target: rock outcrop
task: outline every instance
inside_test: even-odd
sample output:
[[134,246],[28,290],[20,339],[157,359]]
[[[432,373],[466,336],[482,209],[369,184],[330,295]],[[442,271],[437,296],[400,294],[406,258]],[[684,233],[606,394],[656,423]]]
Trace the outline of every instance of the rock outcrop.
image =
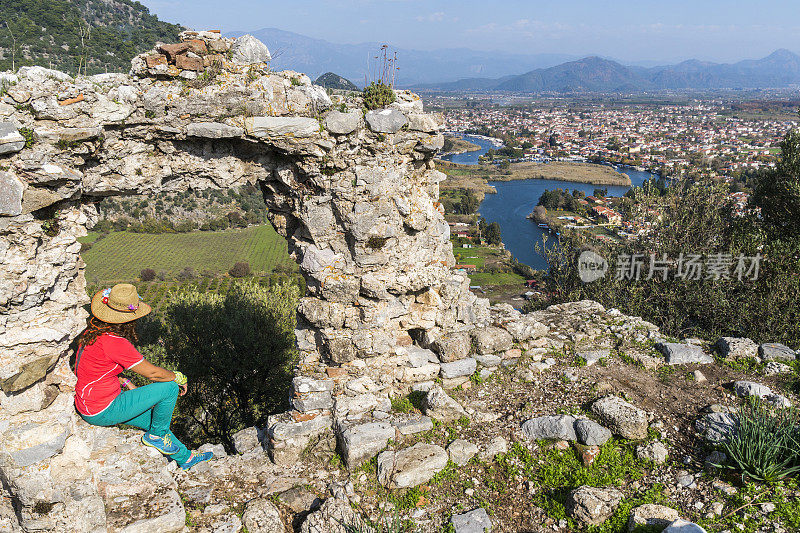
[[[451,271],[454,260],[437,188],[444,175],[434,169],[431,156],[443,145],[440,116],[422,114],[420,99],[404,94],[391,109],[375,112],[365,121],[359,96],[332,98],[301,73],[271,71],[267,47],[249,35],[232,41],[214,32],[184,32],[181,43],[161,44],[134,59],[130,73],[77,77],[39,67],[26,67],[3,77],[8,87],[0,105],[0,418],[0,473],[20,510],[23,528],[34,529],[40,521],[33,509],[63,505],[63,513],[51,510],[47,529],[61,530],[61,518],[79,507],[73,490],[58,488],[52,464],[62,459],[85,424],[76,417],[70,401],[74,379],[69,367],[70,343],[85,325],[87,297],[78,240],[98,217],[93,202],[108,195],[146,194],[164,190],[227,188],[249,183],[262,187],[272,223],[285,238],[307,281],[308,291],[298,310],[297,342],[304,368],[323,374],[325,367],[343,365],[365,375],[382,374],[385,363],[397,369],[387,377],[396,384],[433,379],[439,375],[438,360],[406,371],[407,357],[398,351],[424,336],[429,343],[489,321],[488,303],[467,292],[468,279]],[[331,389],[299,391],[293,406],[302,419],[276,417],[262,443],[286,458],[320,432],[333,432]],[[87,530],[107,525],[97,486],[89,482],[83,501],[97,518]],[[384,392],[381,398],[361,398],[348,404],[349,413],[378,408],[389,400]],[[255,435],[242,435],[236,446],[255,448]],[[95,439],[90,436],[81,443],[91,455]]]

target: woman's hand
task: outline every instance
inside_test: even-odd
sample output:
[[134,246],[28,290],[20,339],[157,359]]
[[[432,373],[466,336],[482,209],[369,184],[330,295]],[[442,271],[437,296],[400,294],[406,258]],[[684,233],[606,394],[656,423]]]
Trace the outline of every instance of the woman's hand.
[[131,381],[130,379],[119,377],[120,384],[129,390],[132,390],[137,388]]
[[187,385],[182,385],[180,386],[179,387],[180,391],[179,396],[184,396],[187,392]]

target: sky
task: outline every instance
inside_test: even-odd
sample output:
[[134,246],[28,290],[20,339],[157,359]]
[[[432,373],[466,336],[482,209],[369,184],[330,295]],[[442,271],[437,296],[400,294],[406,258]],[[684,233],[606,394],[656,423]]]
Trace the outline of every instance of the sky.
[[338,43],[385,42],[394,47],[424,50],[463,47],[476,50],[513,52],[527,54],[554,53],[582,56],[599,55],[629,62],[675,62],[691,58],[725,62],[762,57],[781,47],[800,54],[800,0],[553,0],[461,1],[419,0],[286,0],[280,2],[259,0],[139,0],[161,19],[196,29],[219,29],[223,31],[251,31],[272,27]]

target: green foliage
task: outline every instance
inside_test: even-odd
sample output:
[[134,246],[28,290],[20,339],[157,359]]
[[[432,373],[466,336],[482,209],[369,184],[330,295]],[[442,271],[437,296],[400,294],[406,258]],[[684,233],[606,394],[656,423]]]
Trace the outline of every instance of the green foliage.
[[446,214],[472,214],[476,212],[480,204],[478,198],[472,190],[468,189],[448,189],[441,192],[440,201],[444,207]]
[[[0,18],[3,22],[0,32],[0,47],[6,50],[0,61],[0,70],[11,70],[13,61],[16,67],[38,64],[73,73],[87,63],[87,74],[95,74],[108,71],[127,72],[130,67],[130,61],[135,55],[151,48],[156,41],[175,42],[183,27],[160,21],[138,2],[131,0],[119,0],[110,3],[97,0],[66,1],[62,0],[4,0],[0,5]],[[80,31],[86,32],[87,26],[89,31],[82,44]]]
[[28,128],[21,128],[17,131],[25,138],[25,143],[24,148],[30,148],[34,144],[35,140],[34,132]]
[[346,533],[409,533],[417,530],[412,523],[401,519],[399,509],[396,509],[392,516],[387,516],[385,511],[382,511],[380,516],[375,522],[358,517],[353,523],[343,525]]
[[367,87],[365,87],[362,93],[364,107],[369,110],[384,108],[394,102],[396,98],[395,94],[391,87],[382,82],[379,81],[370,83]]
[[766,171],[757,176],[753,194],[753,203],[760,208],[760,212],[768,231],[773,238],[790,239],[800,238],[800,185],[800,131],[793,129],[786,134],[781,144],[782,155],[775,169]]
[[538,205],[547,209],[564,210],[580,214],[585,214],[586,208],[578,202],[583,199],[585,195],[577,189],[571,192],[567,189],[545,190],[539,200]]
[[236,278],[242,278],[250,275],[251,271],[249,263],[245,262],[236,262],[229,272],[229,276]]
[[78,147],[81,143],[78,141],[70,141],[60,140],[56,142],[56,147],[62,150],[72,149]]
[[[746,533],[753,533],[770,528],[776,528],[779,522],[790,531],[800,530],[800,500],[795,496],[798,489],[797,481],[793,479],[788,479],[770,484],[762,484],[751,482],[746,482],[736,491],[729,496],[724,496],[727,511],[720,516],[698,521],[700,525],[711,531],[736,530]],[[771,503],[775,505],[775,512],[771,513],[758,512],[760,505]]]
[[482,217],[479,221],[479,228],[483,239],[490,245],[499,245],[502,241],[501,228],[498,222],[487,223]]
[[563,451],[553,448],[547,448],[547,442],[539,443],[542,449],[536,453],[532,453],[520,444],[516,442],[507,453],[496,458],[498,465],[506,479],[511,479],[518,475],[522,475],[543,489],[537,496],[537,504],[556,519],[566,518],[565,502],[567,494],[575,488],[585,485],[598,487],[611,486],[618,486],[625,482],[640,479],[644,474],[646,464],[635,456],[634,445],[623,441],[610,440],[601,447],[601,452],[590,466],[583,465],[575,451],[571,448]]
[[408,413],[414,410],[414,406],[408,396],[404,396],[402,397],[395,397],[391,399],[392,410],[403,413]]
[[475,371],[470,377],[470,382],[475,385],[479,385],[483,383],[485,381],[484,380],[479,371]]
[[[590,299],[658,324],[665,333],[678,337],[715,338],[723,335],[746,336],[758,341],[800,345],[800,311],[796,304],[800,294],[800,239],[769,239],[762,221],[755,217],[735,217],[730,202],[728,185],[701,181],[693,184],[682,183],[671,186],[666,196],[641,193],[631,208],[635,217],[651,221],[650,232],[631,241],[607,243],[591,247],[583,243],[581,234],[563,235],[558,246],[537,245],[537,249],[548,261],[547,286],[554,298],[542,304]],[[730,259],[730,277],[716,279],[704,270],[700,279],[684,279],[676,276],[678,259],[691,255],[701,255],[701,264],[706,264],[712,256]],[[592,248],[610,263],[606,276],[591,283],[583,283],[578,275],[577,258],[581,252]],[[665,257],[673,262],[666,281],[657,274],[648,280],[649,263],[652,253],[657,261]],[[743,271],[740,279],[736,273],[739,257],[750,258],[758,254],[762,257],[757,278]],[[626,279],[618,273],[627,271],[620,258],[638,256],[643,265],[639,279]],[[747,267],[752,263],[745,259],[742,266]]]
[[245,427],[264,426],[268,415],[286,409],[293,367],[297,357],[294,342],[295,313],[298,297],[297,287],[288,283],[279,283],[270,288],[264,287],[253,281],[242,281],[234,284],[225,296],[187,288],[176,293],[167,304],[160,336],[164,348],[163,363],[186,374],[189,380],[189,390],[180,403],[180,413],[192,421],[178,426],[178,435],[192,443],[210,440],[223,443],[228,451],[233,451],[231,436]]
[[729,464],[721,466],[738,471],[745,477],[758,481],[774,482],[800,472],[800,431],[797,414],[794,410],[772,410],[760,401],[747,402],[742,406],[738,415],[738,424],[736,433],[720,445],[730,460]]

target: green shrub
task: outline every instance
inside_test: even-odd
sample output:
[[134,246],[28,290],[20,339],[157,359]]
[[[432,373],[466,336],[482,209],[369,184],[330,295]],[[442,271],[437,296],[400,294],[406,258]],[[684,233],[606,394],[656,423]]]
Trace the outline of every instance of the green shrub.
[[251,271],[249,263],[245,262],[238,262],[230,269],[229,274],[230,276],[236,278],[242,278],[250,275]]
[[24,147],[27,148],[31,147],[35,141],[35,136],[33,130],[26,128],[21,128],[17,131],[25,138],[25,143]]
[[293,367],[297,357],[294,340],[295,315],[298,293],[294,285],[285,283],[266,288],[251,280],[235,282],[225,295],[208,292],[204,293],[193,287],[184,288],[173,294],[164,306],[163,330],[160,335],[164,347],[163,363],[186,374],[189,380],[188,392],[179,403],[181,419],[175,430],[178,436],[195,445],[205,441],[221,442],[229,452],[233,450],[231,435],[246,427],[266,425],[267,415],[287,409]]
[[737,431],[726,441],[722,443],[721,449],[728,457],[729,463],[721,466],[738,471],[745,477],[758,481],[774,482],[800,472],[800,428],[797,424],[797,413],[793,410],[773,410],[758,401],[744,403],[739,413]]
[[[553,298],[543,302],[534,302],[528,310],[558,302],[593,299],[610,308],[617,308],[628,315],[641,316],[658,325],[665,333],[677,337],[745,336],[761,342],[780,342],[792,346],[800,345],[800,310],[796,304],[800,291],[800,240],[781,240],[765,238],[761,220],[735,216],[728,201],[729,189],[727,185],[701,181],[693,184],[677,184],[672,186],[665,197],[637,193],[637,203],[630,207],[634,216],[647,217],[652,223],[649,233],[630,241],[592,245],[585,244],[583,234],[563,234],[558,246],[537,244],[537,249],[548,261],[546,285]],[[713,279],[704,271],[701,279],[683,279],[675,276],[676,264],[672,263],[670,274],[665,281],[658,276],[647,279],[651,254],[658,260],[665,256],[672,261],[694,254],[700,255],[703,264],[712,256],[723,254],[732,258],[731,276],[727,279]],[[590,283],[583,283],[578,274],[577,259],[581,251],[593,249],[610,263],[605,277]],[[741,281],[734,272],[739,254],[745,257],[762,256],[758,278],[754,280],[745,275]],[[619,258],[638,255],[644,263],[639,280],[619,279],[618,272],[625,268]],[[658,211],[660,218],[646,215],[649,210]]]
[[187,266],[181,271],[176,275],[176,279],[181,282],[190,280],[195,279],[197,275],[193,267]]
[[415,408],[408,396],[403,396],[401,397],[395,397],[391,399],[392,410],[397,412],[406,413],[410,412]]
[[396,98],[395,94],[391,87],[381,82],[373,82],[364,88],[362,95],[365,108],[369,110],[384,108],[394,102]]

